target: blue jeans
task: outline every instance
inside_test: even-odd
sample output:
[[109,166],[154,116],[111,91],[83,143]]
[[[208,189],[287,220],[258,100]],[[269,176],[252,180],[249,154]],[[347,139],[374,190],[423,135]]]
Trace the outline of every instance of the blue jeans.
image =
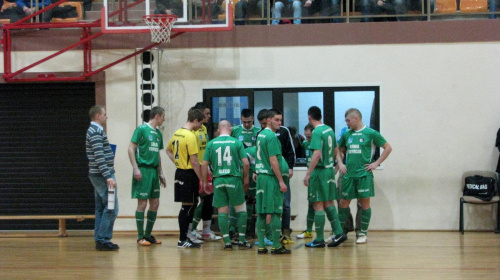
[[[90,181],[94,187],[95,203],[95,225],[94,236],[95,242],[99,242],[104,243],[110,242],[112,236],[114,223],[118,213],[119,207],[117,197],[117,188],[115,188],[115,210],[108,210],[108,191],[107,182],[105,178],[101,176],[89,176]],[[113,179],[115,179],[113,174]]]
[[[293,17],[297,19],[292,20],[294,24],[301,24],[301,21],[300,17],[302,16],[302,12],[301,1],[297,0],[294,0],[292,5],[293,11]],[[276,1],[274,7],[274,18],[278,18],[276,20],[272,20],[272,24],[275,25],[279,24],[279,20],[282,16],[282,11],[285,6],[283,2]],[[282,1],[286,1],[288,0],[284,0]]]

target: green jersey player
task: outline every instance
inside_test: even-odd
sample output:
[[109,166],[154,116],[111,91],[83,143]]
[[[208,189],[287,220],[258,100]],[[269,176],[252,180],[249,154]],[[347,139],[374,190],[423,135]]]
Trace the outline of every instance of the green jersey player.
[[202,168],[203,188],[206,188],[208,171],[208,165],[212,170],[214,194],[213,206],[218,208],[218,220],[225,244],[224,250],[232,250],[232,245],[230,239],[229,232],[228,217],[229,205],[235,209],[238,223],[238,227],[241,231],[239,238],[238,247],[247,249],[253,246],[245,240],[245,231],[247,223],[247,215],[243,184],[242,183],[242,174],[244,179],[245,189],[248,188],[249,180],[248,173],[249,165],[247,157],[241,142],[229,135],[231,127],[230,123],[224,120],[219,123],[218,129],[220,136],[210,141],[207,145],[203,161]]
[[315,240],[306,244],[306,247],[317,248],[321,248],[325,247],[324,236],[325,212],[335,234],[332,241],[328,246],[335,247],[339,245],[347,239],[340,225],[337,211],[333,203],[337,196],[337,191],[335,185],[334,174],[334,150],[336,147],[336,141],[335,134],[332,128],[322,123],[322,117],[320,108],[313,106],[308,109],[308,115],[309,123],[314,127],[309,148],[314,151],[304,181],[304,185],[308,187],[308,193],[309,201],[313,203],[314,211],[315,209],[314,222],[317,236]]
[[[370,198],[374,196],[374,183],[372,171],[375,169],[388,157],[392,150],[391,146],[378,132],[363,125],[361,112],[357,109],[351,108],[346,111],[345,116],[345,120],[347,125],[350,129],[343,134],[339,141],[339,145],[337,152],[337,158],[340,172],[344,173],[341,189],[339,211],[339,218],[343,227],[349,213],[348,208],[351,200],[355,198],[361,202],[361,226],[356,243],[363,244],[367,242],[367,231],[371,217]],[[384,150],[379,158],[373,162],[373,156],[375,147],[382,147]],[[343,163],[343,156],[346,155],[346,164]]]
[[271,253],[276,254],[289,254],[292,252],[280,244],[281,226],[280,214],[283,212],[283,205],[284,193],[288,190],[282,176],[280,169],[280,162],[282,157],[281,150],[281,145],[277,137],[275,132],[280,128],[282,120],[282,113],[274,109],[267,111],[266,118],[267,127],[259,133],[256,144],[257,148],[255,169],[258,175],[256,201],[258,218],[257,219],[257,230],[259,245],[258,254],[264,254],[268,252],[265,247],[264,238],[267,214],[271,214],[271,227],[273,238],[273,247]]
[[238,126],[234,126],[231,131],[231,136],[236,138],[244,144],[246,148],[250,147],[255,146],[256,137],[257,133],[260,129],[253,125],[254,120],[253,111],[250,109],[243,109],[241,113],[241,122],[242,124]]

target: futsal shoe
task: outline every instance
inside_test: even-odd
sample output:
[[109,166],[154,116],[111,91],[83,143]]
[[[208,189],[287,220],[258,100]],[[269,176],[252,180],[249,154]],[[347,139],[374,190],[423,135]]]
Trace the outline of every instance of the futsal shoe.
[[296,236],[299,239],[310,238],[314,237],[313,236],[312,232],[308,231],[303,231],[302,233]]
[[114,251],[119,249],[119,246],[116,244],[109,242],[104,243],[100,242],[96,242],[96,250],[103,251]]
[[265,248],[258,248],[258,249],[257,253],[260,254],[266,254],[268,253],[268,249],[264,247]]
[[151,235],[148,237],[143,238],[152,244],[161,245],[162,243],[162,241],[156,240],[156,238],[152,235]]
[[202,234],[202,239],[206,241],[217,241],[222,240],[222,237],[216,235],[212,232],[211,232],[207,234]]
[[250,249],[252,248],[252,244],[247,241],[243,242],[244,241],[238,241],[238,243],[237,244],[239,248],[244,249]]
[[201,248],[201,245],[193,243],[188,239],[184,241],[178,241],[178,248]]
[[[265,246],[273,246],[273,242],[270,240],[266,238],[264,238],[264,242]],[[259,242],[257,241],[253,244],[256,246],[260,245],[259,244]]]
[[314,241],[305,244],[306,247],[311,248],[324,248],[325,246],[325,242],[323,241],[312,240]]
[[233,247],[231,243],[228,243],[224,245],[224,250],[229,251],[230,251],[234,248]]
[[202,239],[202,235],[196,230],[191,230],[193,231],[188,232],[188,235],[191,235],[198,239]]
[[346,239],[347,241],[347,235],[343,233],[339,236],[335,236],[332,238],[332,242],[328,244],[328,247],[336,247],[343,243]]
[[281,254],[291,254],[291,250],[287,249],[283,246],[280,246],[282,247],[276,249],[274,248],[271,249],[271,254],[276,254],[274,255],[278,254],[280,255]]
[[367,236],[364,234],[360,234],[357,239],[356,242],[356,244],[366,244],[367,242]]
[[149,241],[144,238],[143,238],[139,240],[137,240],[137,244],[141,246],[149,246],[152,244]]

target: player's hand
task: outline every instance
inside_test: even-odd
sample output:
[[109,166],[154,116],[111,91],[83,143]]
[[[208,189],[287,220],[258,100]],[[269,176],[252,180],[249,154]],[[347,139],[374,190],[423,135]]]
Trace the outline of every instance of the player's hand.
[[255,172],[252,176],[252,180],[255,182],[257,182],[257,175]]
[[142,175],[139,169],[140,168],[134,168],[133,173],[134,178],[138,181],[141,181],[142,179]]
[[167,185],[165,176],[162,174],[159,176],[160,181],[160,185],[164,188],[166,188]]
[[305,176],[303,181],[304,185],[304,186],[308,187],[309,185],[309,183],[310,175],[306,174],[306,176]]
[[293,169],[289,169],[289,178],[291,179],[293,176]]
[[347,169],[345,165],[340,163],[338,164],[339,166],[340,173],[341,171],[344,175],[345,174],[347,173]]
[[374,170],[379,166],[378,164],[374,162],[374,163],[369,164],[365,164],[365,170],[369,171],[370,172]]
[[283,193],[285,193],[287,191],[287,187],[285,183],[283,182],[281,182],[279,183],[280,187],[280,191]]
[[106,180],[107,182],[107,184],[108,188],[113,189],[116,187],[116,183],[114,179],[112,178],[110,178]]

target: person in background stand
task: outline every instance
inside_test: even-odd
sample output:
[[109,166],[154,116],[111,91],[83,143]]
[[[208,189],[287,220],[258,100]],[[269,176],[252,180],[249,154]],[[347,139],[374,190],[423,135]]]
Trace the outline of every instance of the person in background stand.
[[[95,203],[95,224],[94,237],[96,249],[102,251],[107,251],[118,250],[119,246],[111,242],[114,223],[118,213],[117,187],[114,166],[114,154],[110,146],[107,136],[104,131],[103,127],[106,123],[107,117],[106,110],[101,106],[93,106],[89,111],[89,115],[91,122],[86,135],[86,152],[89,163],[89,179],[94,187]],[[113,210],[108,209],[108,188],[115,190],[115,206]]]

